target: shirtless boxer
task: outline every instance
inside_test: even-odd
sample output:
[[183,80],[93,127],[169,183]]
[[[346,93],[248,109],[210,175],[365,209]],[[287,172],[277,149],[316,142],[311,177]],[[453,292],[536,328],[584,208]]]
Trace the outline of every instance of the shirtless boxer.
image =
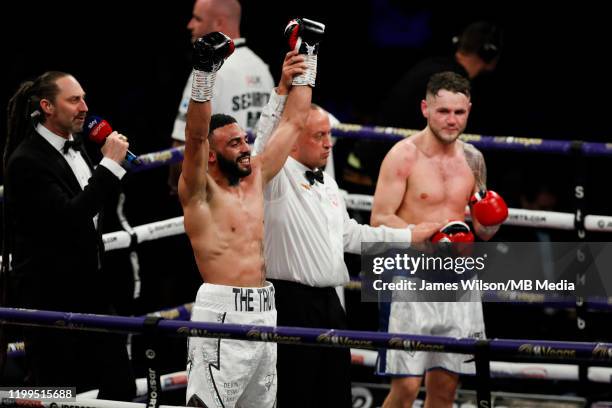
[[[486,191],[486,168],[482,154],[473,146],[457,139],[466,127],[471,106],[469,81],[452,71],[432,75],[427,87],[426,99],[421,102],[421,110],[427,121],[427,127],[412,137],[398,142],[387,154],[382,164],[372,210],[372,225],[385,225],[398,228],[427,221],[449,222],[464,219],[465,206],[470,204],[474,230],[479,239],[490,240],[507,216],[507,208],[501,197],[492,191]],[[466,363],[470,356],[455,354],[388,350],[381,360],[379,372],[393,376],[391,390],[382,407],[411,407],[418,394],[422,379],[426,372],[425,384],[427,393],[425,407],[452,407],[458,382],[458,373],[474,373],[474,363]],[[457,337],[485,337],[481,302],[392,302],[388,332]],[[454,241],[456,231],[462,241],[473,236],[466,223],[459,232],[455,227],[446,226],[433,238]]]
[[[315,49],[325,28],[322,24],[306,20],[294,20],[287,26],[286,33],[295,49],[286,55],[283,69],[294,75],[294,85],[289,93],[286,112],[265,150],[252,160],[245,132],[227,115],[211,115],[210,101],[216,72],[233,50],[233,42],[222,33],[210,33],[194,43],[194,79],[187,117],[185,155],[179,183],[179,197],[184,211],[185,229],[190,240],[198,267],[204,282],[198,292],[192,314],[192,320],[240,324],[275,325],[274,287],[264,279],[263,238],[263,188],[283,166],[298,135],[304,126],[309,111],[316,67],[316,55],[300,55]],[[187,400],[188,406],[207,407],[273,407],[276,396],[276,343],[269,343],[199,338],[190,338],[188,348],[188,379]],[[305,76],[312,81],[296,81]]]

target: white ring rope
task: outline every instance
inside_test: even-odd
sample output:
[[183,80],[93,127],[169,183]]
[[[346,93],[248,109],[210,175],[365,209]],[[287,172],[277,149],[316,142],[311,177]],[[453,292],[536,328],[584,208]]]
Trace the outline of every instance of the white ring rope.
[[[179,235],[185,232],[183,220],[182,216],[133,227],[133,230],[136,235],[138,243],[149,241],[171,236]],[[111,250],[125,248],[129,248],[131,241],[131,236],[125,231],[118,231],[110,233],[104,234],[103,239],[106,251]]]
[[[510,208],[508,218],[504,223],[505,225],[540,228],[545,228],[567,230],[573,230],[575,214],[549,211],[540,211]],[[183,234],[185,230],[182,216],[133,227],[138,243]],[[125,231],[117,231],[110,233],[104,234],[103,239],[106,251],[130,247],[131,240],[130,235]],[[585,220],[585,226],[587,231],[612,232],[612,216],[594,215],[586,215]],[[343,192],[347,208],[356,210],[371,211],[373,197],[368,195],[350,194]]]
[[[509,218],[503,223],[507,225],[540,228],[546,228],[568,230],[574,230],[575,214],[549,211],[541,211],[513,208],[509,208]],[[357,194],[350,194],[343,190],[342,192],[348,209],[367,211],[371,211],[373,201],[373,197],[369,195]],[[585,228],[590,231],[612,232],[612,216],[594,215],[587,215],[585,218]],[[466,216],[470,215],[466,207]]]

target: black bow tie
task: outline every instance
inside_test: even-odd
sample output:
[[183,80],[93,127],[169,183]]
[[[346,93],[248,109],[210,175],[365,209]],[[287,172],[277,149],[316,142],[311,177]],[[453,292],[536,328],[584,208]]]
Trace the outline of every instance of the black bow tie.
[[67,140],[64,145],[62,149],[63,153],[66,154],[70,148],[76,151],[80,151],[82,148],[82,144],[80,140],[76,139],[74,140]]
[[305,176],[311,185],[315,184],[315,180],[323,184],[324,182],[324,177],[322,169],[318,169],[313,172],[313,171],[308,170],[305,172]]

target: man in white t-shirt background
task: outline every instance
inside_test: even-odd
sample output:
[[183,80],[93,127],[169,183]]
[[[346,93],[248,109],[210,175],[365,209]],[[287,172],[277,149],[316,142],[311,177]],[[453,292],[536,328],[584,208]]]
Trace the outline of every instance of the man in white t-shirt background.
[[[267,64],[252,51],[248,47],[246,41],[240,34],[241,8],[240,3],[236,0],[195,0],[192,16],[187,26],[191,33],[191,41],[193,42],[204,35],[216,31],[223,32],[234,40],[235,50],[232,56],[218,73],[215,82],[212,101],[212,113],[224,113],[233,116],[242,129],[254,128],[263,108],[267,103],[270,97],[270,93],[274,86],[274,81]],[[190,75],[184,90],[172,133],[173,147],[183,146],[185,138],[185,120],[191,92],[192,79]],[[180,163],[170,168],[169,181],[171,192],[175,194],[180,168]]]

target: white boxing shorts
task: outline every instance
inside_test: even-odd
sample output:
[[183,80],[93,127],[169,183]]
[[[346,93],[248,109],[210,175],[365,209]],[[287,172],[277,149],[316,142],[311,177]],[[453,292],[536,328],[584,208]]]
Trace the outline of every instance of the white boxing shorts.
[[[271,407],[275,405],[277,384],[276,373],[277,343],[220,339],[216,338],[189,337],[188,342],[188,361],[187,365],[188,381],[186,398],[188,406],[212,408],[217,407],[231,408],[236,407]],[[249,288],[202,283],[192,310],[191,321],[272,326],[276,325],[277,315],[274,299],[274,287],[268,281],[265,286]]]
[[[481,303],[478,296],[477,300],[469,302],[440,302],[392,301],[389,316],[388,332],[393,333],[440,336],[458,338],[485,338],[484,320]],[[474,356],[465,354],[435,352],[390,350],[380,352],[377,370],[378,374],[396,376],[423,376],[427,370],[441,369],[460,374],[475,374]],[[467,298],[477,299],[478,294],[468,293]]]

